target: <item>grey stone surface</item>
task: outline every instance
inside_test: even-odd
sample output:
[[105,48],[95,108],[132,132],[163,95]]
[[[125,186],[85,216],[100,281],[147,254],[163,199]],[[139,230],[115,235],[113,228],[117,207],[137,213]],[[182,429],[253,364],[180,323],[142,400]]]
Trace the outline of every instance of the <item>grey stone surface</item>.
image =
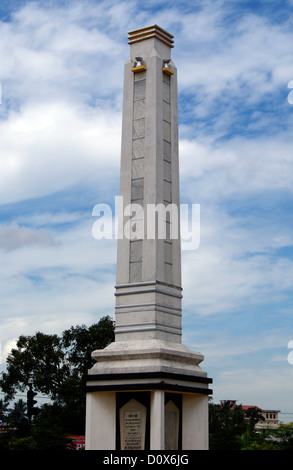
[[[144,158],[140,158],[132,161],[132,178],[135,179],[143,178],[144,176]],[[143,193],[141,197],[142,199],[143,197]]]
[[146,86],[146,80],[139,80],[134,82],[134,100],[141,100],[145,98]]
[[145,99],[139,99],[141,100],[134,101],[134,120],[137,120],[145,117]]
[[142,178],[138,178],[140,179],[133,179],[131,182],[131,200],[133,201],[142,199],[144,195],[144,179]]
[[164,168],[164,180],[171,182],[171,163],[169,162],[164,160],[163,164]]
[[139,73],[135,73],[134,76],[134,81],[143,80],[147,79],[146,78],[146,71],[143,71]]
[[137,139],[141,138],[145,136],[145,120],[143,117],[142,119],[138,119],[133,121],[133,139]]
[[170,203],[172,202],[171,191],[171,183],[167,181],[164,180],[163,182],[164,192],[164,200]]
[[163,156],[165,161],[171,162],[171,144],[165,140],[163,142]]
[[169,400],[165,406],[165,450],[178,450],[179,434],[179,410],[172,400]]
[[172,264],[172,243],[167,242],[169,241],[164,241],[165,257],[165,262]]
[[134,399],[132,399],[124,405],[119,411],[120,428],[121,450],[145,450],[146,419],[146,407]]
[[130,244],[130,261],[133,262],[141,262],[142,260],[142,240],[139,240],[135,241],[131,241]]
[[170,103],[170,87],[169,83],[167,83],[163,82],[163,101],[168,102],[166,103]]
[[166,281],[168,284],[172,284],[173,282],[173,274],[172,265],[166,262],[164,263],[165,273],[165,277]]
[[170,122],[164,121],[163,122],[163,139],[168,142],[171,142],[171,127]]
[[171,108],[170,104],[164,101],[163,102],[163,119],[166,121],[170,123],[171,121]]
[[[168,372],[206,377],[206,373],[201,368],[199,364],[203,361],[204,357],[201,353],[192,351],[182,344],[168,341],[153,339],[146,339],[144,342],[138,339],[129,341],[116,341],[103,349],[94,351],[92,355],[96,362],[93,367],[89,372],[91,374],[115,374],[131,372]],[[206,388],[206,384],[200,384],[201,387]]]
[[142,277],[142,262],[130,262],[129,266],[130,268],[130,282],[137,282],[141,281]]
[[132,154],[134,159],[137,159],[144,158],[145,152],[145,140],[144,138],[140,138],[133,141]]
[[[139,42],[131,42],[130,55],[125,67],[121,164],[121,193],[125,200],[142,203],[146,213],[147,204],[176,204],[179,210],[178,145],[177,79],[176,68],[172,60],[170,64],[175,74],[171,77],[162,72],[163,59],[170,58],[170,46],[153,37]],[[116,341],[127,341],[131,339],[160,339],[172,341],[176,343],[181,341],[181,267],[180,236],[177,230],[178,239],[173,243],[166,246],[159,225],[156,238],[147,238],[149,221],[145,220],[139,251],[136,245],[132,245],[133,241],[122,240],[118,242],[116,301],[116,324],[115,333]],[[136,56],[142,57],[143,63],[146,67],[146,71],[135,73],[131,71]],[[170,223],[165,223],[169,218],[168,214],[162,220],[165,229],[164,239],[171,240]],[[135,283],[149,283],[154,282],[154,289],[132,288]],[[137,220],[130,223],[131,240],[137,225]],[[130,284],[127,295],[118,286]],[[178,289],[179,296],[175,295],[173,285]],[[131,136],[131,152],[129,152],[129,136]],[[178,315],[174,323],[174,310]],[[158,283],[163,283],[164,288],[159,287]],[[124,264],[128,262],[128,270]],[[164,307],[159,308],[158,303]]]

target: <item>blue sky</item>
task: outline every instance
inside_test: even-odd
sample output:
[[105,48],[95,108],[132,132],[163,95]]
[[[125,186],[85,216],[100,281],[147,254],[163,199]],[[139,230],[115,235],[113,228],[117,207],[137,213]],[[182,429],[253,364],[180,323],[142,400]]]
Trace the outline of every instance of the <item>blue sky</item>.
[[60,333],[71,325],[95,323],[105,314],[114,315],[114,295],[116,256],[116,240],[96,241],[92,235],[92,208],[99,203],[112,204],[119,190],[119,179],[123,68],[129,54],[128,31],[156,23],[174,35],[175,44],[171,54],[178,70],[181,202],[201,205],[201,242],[198,250],[182,252],[183,304],[183,343],[205,355],[203,368],[214,381],[214,402],[231,397],[240,403],[282,410],[281,420],[293,420],[292,386],[293,382],[293,365],[288,362],[288,344],[293,338],[293,185],[293,105],[288,102],[288,84],[293,78],[293,1],[146,1],[143,6],[139,1],[12,1],[0,2],[0,79],[2,91],[0,110],[0,261],[1,368],[5,368],[5,357],[19,334]]

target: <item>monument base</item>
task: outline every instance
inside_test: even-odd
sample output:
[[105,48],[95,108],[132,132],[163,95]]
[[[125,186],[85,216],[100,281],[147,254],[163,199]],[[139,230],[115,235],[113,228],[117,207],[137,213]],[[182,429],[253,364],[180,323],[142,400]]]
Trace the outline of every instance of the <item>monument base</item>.
[[143,341],[113,342],[106,349],[94,351],[93,356],[97,362],[88,373],[86,389],[87,394],[86,437],[86,450],[204,450],[208,448],[208,395],[213,392],[207,386],[212,382],[198,364],[203,360],[203,355],[191,351],[181,344],[176,344],[158,340],[147,340]]

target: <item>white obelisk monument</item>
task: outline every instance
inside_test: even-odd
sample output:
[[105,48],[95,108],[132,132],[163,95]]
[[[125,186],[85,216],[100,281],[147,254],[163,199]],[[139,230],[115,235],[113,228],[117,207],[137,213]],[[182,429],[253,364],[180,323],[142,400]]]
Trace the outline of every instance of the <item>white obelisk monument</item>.
[[87,377],[86,449],[121,450],[188,450],[208,448],[208,395],[213,392],[207,387],[212,381],[199,365],[204,359],[202,354],[192,351],[183,345],[181,324],[182,316],[181,257],[179,215],[178,109],[177,88],[177,70],[171,58],[173,36],[156,25],[129,32],[130,56],[125,65],[123,107],[119,223],[117,263],[115,326],[115,341],[104,349],[92,352],[96,362]]

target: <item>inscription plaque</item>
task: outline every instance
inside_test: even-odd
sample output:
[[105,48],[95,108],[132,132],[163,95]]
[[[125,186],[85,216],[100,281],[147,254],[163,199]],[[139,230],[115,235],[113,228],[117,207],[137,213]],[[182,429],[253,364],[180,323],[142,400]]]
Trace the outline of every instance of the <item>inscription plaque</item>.
[[134,399],[132,399],[124,405],[120,410],[119,414],[120,424],[121,450],[144,450],[145,448],[146,417],[146,407]]
[[179,409],[171,399],[165,406],[165,450],[178,450],[179,428]]

